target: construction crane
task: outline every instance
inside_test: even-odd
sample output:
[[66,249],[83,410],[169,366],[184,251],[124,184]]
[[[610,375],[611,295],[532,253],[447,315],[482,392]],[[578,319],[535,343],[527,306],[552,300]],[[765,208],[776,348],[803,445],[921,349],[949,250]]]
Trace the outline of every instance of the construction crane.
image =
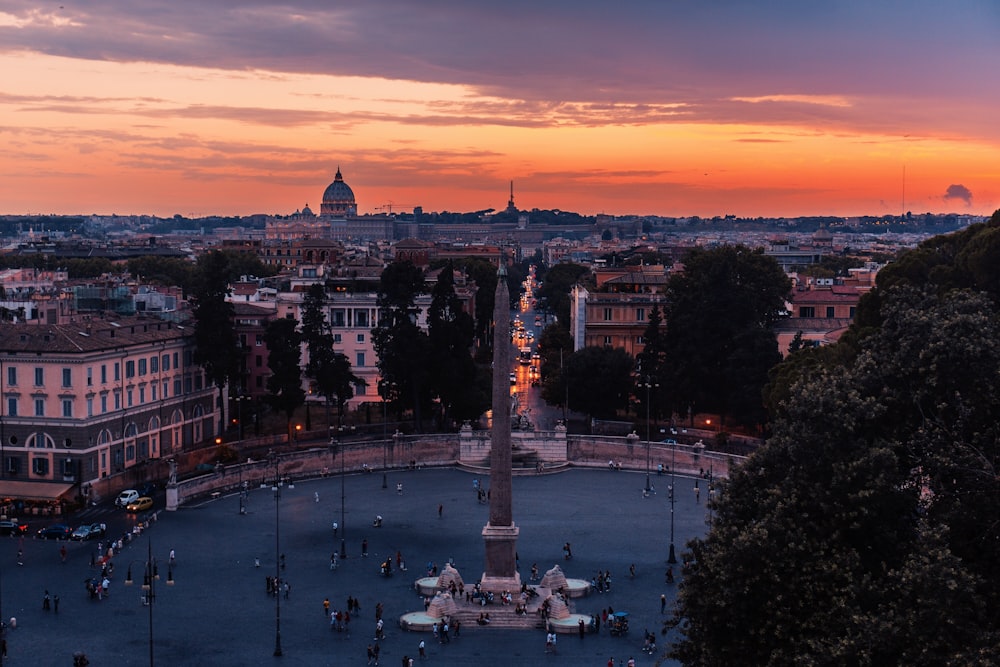
[[415,207],[411,205],[398,204],[394,202],[390,201],[382,205],[375,207],[375,211],[381,211],[386,212],[391,215],[393,212],[393,208],[400,209],[400,208],[407,209],[411,209]]

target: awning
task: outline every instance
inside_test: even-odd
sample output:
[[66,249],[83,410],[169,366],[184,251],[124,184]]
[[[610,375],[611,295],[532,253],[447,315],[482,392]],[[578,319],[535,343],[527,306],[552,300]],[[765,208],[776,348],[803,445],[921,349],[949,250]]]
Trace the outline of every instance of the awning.
[[0,485],[0,498],[7,498],[27,500],[57,500],[73,488],[73,484],[58,482],[1,480]]

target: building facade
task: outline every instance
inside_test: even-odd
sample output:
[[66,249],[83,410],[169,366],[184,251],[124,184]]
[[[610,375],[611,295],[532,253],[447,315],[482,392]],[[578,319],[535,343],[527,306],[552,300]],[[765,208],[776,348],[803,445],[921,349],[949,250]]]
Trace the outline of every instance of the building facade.
[[216,407],[217,388],[206,383],[203,368],[193,362],[193,329],[157,319],[133,317],[110,320],[92,319],[81,324],[55,325],[6,324],[0,328],[0,456],[2,463],[1,490],[6,482],[59,482],[65,490],[78,484],[85,493],[87,483],[163,458],[215,435],[220,416]]

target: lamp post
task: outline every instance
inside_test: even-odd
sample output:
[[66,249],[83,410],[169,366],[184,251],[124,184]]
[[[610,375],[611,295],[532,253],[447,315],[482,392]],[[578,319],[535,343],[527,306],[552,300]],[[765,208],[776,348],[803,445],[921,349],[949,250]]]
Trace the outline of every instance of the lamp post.
[[[142,589],[145,594],[145,603],[148,607],[148,627],[149,663],[150,667],[154,667],[154,659],[153,610],[155,599],[155,581],[159,579],[157,562],[152,558],[151,539],[147,543],[147,558],[145,563]],[[132,571],[132,564],[130,562],[124,583],[128,587],[133,584]],[[167,585],[171,587],[174,583],[172,571],[172,563],[168,563]]]
[[341,461],[341,536],[340,559],[347,559],[346,540],[346,530],[345,511],[346,503],[345,480],[345,453],[343,448],[342,439],[343,424],[342,423],[342,412],[341,410],[337,431],[337,448]]
[[675,461],[676,443],[671,443],[671,481],[669,497],[670,505],[670,537],[669,552],[667,562],[674,565],[677,561],[675,553],[674,536],[674,523],[676,486]]
[[650,475],[650,450],[651,446],[650,437],[650,393],[652,388],[658,388],[658,384],[652,376],[646,376],[645,382],[639,384],[646,388],[646,478],[645,491],[648,495],[652,490]]
[[275,623],[275,646],[273,654],[277,658],[283,655],[281,644],[280,617],[280,601],[281,597],[280,584],[281,579],[280,572],[281,557],[280,546],[280,527],[279,512],[281,489],[282,484],[279,473],[279,467],[280,459],[277,452],[272,451],[271,456],[274,467],[274,483],[272,487],[275,503],[275,551],[276,555],[275,568]]
[[387,419],[386,396],[388,389],[384,381],[379,383],[379,388],[382,400],[383,410],[383,466],[382,489],[388,489],[387,476]]

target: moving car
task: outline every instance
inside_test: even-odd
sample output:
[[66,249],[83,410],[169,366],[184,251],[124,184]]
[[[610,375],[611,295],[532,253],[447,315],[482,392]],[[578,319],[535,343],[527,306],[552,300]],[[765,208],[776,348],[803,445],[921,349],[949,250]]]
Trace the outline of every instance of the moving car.
[[139,512],[149,510],[153,505],[153,500],[149,497],[140,497],[126,505],[126,512]]
[[72,532],[70,539],[82,541],[104,536],[106,532],[106,525],[102,523],[89,524],[81,525]]
[[37,534],[38,538],[43,539],[50,539],[67,540],[71,537],[72,530],[69,525],[61,524],[56,524],[40,529]]
[[28,524],[16,519],[5,519],[0,521],[0,535],[22,535],[28,532]]
[[134,489],[128,489],[121,492],[115,500],[115,505],[119,507],[125,507],[130,503],[141,497],[138,491]]

